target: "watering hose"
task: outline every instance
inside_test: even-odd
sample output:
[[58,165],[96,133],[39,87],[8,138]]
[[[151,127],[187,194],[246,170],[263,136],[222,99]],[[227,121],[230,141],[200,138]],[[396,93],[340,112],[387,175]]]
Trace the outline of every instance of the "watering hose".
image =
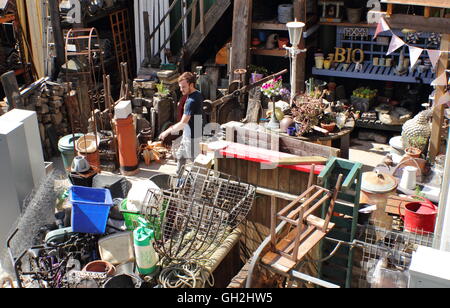
[[214,278],[211,272],[203,267],[196,263],[189,262],[187,263],[179,264],[175,264],[167,267],[162,270],[159,276],[159,281],[161,285],[165,288],[180,288],[184,287],[191,288],[203,288],[207,284],[211,287],[213,287],[215,283]]

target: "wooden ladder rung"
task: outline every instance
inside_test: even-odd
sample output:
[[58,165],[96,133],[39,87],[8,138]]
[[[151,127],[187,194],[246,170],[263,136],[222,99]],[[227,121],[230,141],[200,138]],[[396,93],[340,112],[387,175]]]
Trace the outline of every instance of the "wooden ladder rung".
[[311,186],[302,194],[293,201],[279,212],[278,214],[282,216],[283,216],[294,206],[299,202],[306,196],[313,192],[316,189],[323,189],[317,186]]
[[299,207],[287,215],[287,218],[292,219],[303,209],[305,208],[315,201],[315,199],[319,197],[320,195],[326,191],[325,189],[321,188],[312,196],[308,199]]

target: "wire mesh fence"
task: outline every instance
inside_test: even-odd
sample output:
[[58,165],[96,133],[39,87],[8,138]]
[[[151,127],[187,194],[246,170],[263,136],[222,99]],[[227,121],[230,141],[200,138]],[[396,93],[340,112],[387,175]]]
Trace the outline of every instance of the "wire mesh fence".
[[359,267],[359,275],[357,287],[362,288],[372,288],[383,287],[398,288],[407,287],[409,275],[408,270],[410,265],[413,252],[420,246],[432,247],[435,236],[433,233],[424,232],[421,230],[405,231],[400,228],[396,230],[383,227],[381,223],[375,224],[359,225],[357,235],[357,245],[359,251],[355,266]]

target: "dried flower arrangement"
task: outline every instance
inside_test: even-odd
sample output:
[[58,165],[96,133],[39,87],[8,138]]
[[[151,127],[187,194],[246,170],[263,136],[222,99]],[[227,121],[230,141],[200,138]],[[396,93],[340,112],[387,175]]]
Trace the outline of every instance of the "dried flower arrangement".
[[314,126],[316,126],[320,123],[320,119],[324,112],[327,107],[327,105],[323,102],[322,98],[314,98],[306,95],[302,95],[297,97],[295,101],[295,106],[291,110],[295,122],[297,127],[297,136],[301,136],[312,131]]

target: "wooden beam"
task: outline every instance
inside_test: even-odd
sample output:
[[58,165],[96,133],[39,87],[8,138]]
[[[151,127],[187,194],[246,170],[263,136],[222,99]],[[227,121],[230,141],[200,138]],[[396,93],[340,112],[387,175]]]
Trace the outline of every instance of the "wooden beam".
[[405,28],[412,29],[419,31],[427,32],[450,33],[450,18],[428,17],[414,15],[400,14],[393,14],[385,18],[387,22],[391,28],[401,29]]
[[[429,158],[433,161],[440,152],[441,144],[442,128],[444,120],[444,105],[437,105],[441,97],[445,95],[446,86],[437,86],[433,111],[432,120],[432,132],[430,142]],[[448,53],[442,53],[440,58],[437,64],[437,72],[436,76],[440,76],[448,67],[449,62],[448,57]],[[441,39],[441,50],[449,51],[450,41],[450,34],[444,34]]]
[[[305,90],[305,75],[306,71],[305,67],[306,63],[306,53],[301,53],[297,56],[296,79],[296,87],[297,91],[304,92]],[[294,3],[294,18],[306,24],[307,23],[306,8],[306,0],[295,0]],[[302,49],[306,48],[306,43],[304,38],[302,38],[298,47]]]
[[251,34],[252,16],[253,0],[236,0],[234,1],[232,46],[231,57],[230,82],[239,78],[239,76],[234,74],[235,69],[247,68],[249,64]]
[[450,8],[450,2],[446,1],[438,0],[382,0],[381,3],[395,4],[412,5],[429,7],[448,8]]

